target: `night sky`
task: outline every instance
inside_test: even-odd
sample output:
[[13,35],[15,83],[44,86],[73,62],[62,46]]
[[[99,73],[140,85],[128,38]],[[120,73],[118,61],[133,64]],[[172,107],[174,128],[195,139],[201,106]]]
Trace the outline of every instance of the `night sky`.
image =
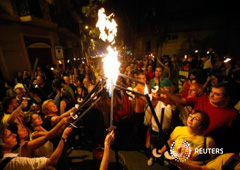
[[[106,14],[115,13],[115,18],[118,24],[118,36],[122,38],[127,42],[131,42],[133,36],[145,36],[143,35],[146,31],[149,35],[149,29],[151,33],[152,32],[157,32],[160,25],[169,24],[176,22],[182,21],[188,23],[194,24],[193,22],[199,19],[207,19],[211,17],[215,17],[221,21],[222,18],[222,25],[228,32],[224,33],[226,37],[233,36],[233,37],[237,35],[226,35],[231,34],[231,30],[235,30],[232,34],[236,34],[239,24],[232,24],[233,21],[240,21],[240,13],[239,6],[236,1],[222,0],[203,0],[199,1],[185,0],[148,0],[144,1],[132,0],[108,0],[106,4],[102,5],[106,8]],[[228,28],[231,23],[231,25],[228,30]],[[205,27],[209,27],[206,24]]]

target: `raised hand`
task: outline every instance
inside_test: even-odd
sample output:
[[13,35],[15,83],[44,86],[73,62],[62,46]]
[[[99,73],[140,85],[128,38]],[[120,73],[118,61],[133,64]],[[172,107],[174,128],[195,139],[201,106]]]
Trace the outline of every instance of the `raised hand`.
[[70,126],[68,126],[64,131],[62,135],[62,137],[66,139],[73,130],[74,129]]
[[114,140],[114,134],[115,136],[114,131],[112,131],[108,133],[105,139],[104,146],[110,146]]
[[22,109],[26,107],[27,107],[28,103],[28,101],[27,100],[23,100],[20,105],[21,110]]

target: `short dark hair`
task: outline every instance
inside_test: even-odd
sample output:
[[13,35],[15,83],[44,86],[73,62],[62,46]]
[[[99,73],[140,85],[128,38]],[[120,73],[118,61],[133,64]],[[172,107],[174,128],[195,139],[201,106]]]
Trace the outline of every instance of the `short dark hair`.
[[234,88],[230,83],[225,82],[223,83],[219,83],[213,86],[213,88],[218,88],[216,89],[223,88],[224,90],[223,94],[224,96],[225,97],[232,97],[233,96],[233,92]]

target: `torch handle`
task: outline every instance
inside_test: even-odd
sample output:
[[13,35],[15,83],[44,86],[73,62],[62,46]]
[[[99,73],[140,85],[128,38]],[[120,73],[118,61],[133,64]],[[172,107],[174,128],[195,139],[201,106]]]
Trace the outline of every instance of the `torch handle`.
[[76,128],[78,123],[90,110],[91,108],[92,110],[92,108],[101,98],[100,96],[97,100],[92,103],[91,104],[77,119],[72,123],[70,123],[72,126]]
[[86,101],[84,102],[83,100],[83,103],[77,110],[72,113],[75,114],[78,112],[91,101],[92,101],[92,99],[98,95],[98,94],[102,92],[103,88],[103,87],[99,90],[91,97]]
[[140,84],[141,84],[145,85],[146,84],[138,80],[124,74],[120,73],[119,72],[119,76],[123,77],[124,78],[132,80]]
[[166,146],[168,152],[170,153],[170,148],[168,144],[167,140],[165,136],[159,121],[157,117],[156,113],[153,106],[151,102],[148,94],[145,95],[149,106],[151,110],[153,116],[158,127],[159,131],[162,136],[162,140],[163,139]]
[[140,96],[145,96],[145,95],[132,90],[122,87],[118,85],[115,85],[115,87],[125,91],[128,91]]
[[86,97],[85,96],[84,100],[87,100],[95,91],[98,87],[100,85],[101,81],[97,82],[93,88],[90,92],[91,93],[88,93]]

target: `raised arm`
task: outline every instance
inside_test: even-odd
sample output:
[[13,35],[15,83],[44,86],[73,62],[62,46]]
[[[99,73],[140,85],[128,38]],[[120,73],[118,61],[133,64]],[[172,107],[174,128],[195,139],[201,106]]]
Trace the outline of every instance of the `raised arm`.
[[69,135],[72,131],[72,127],[67,127],[64,131],[62,135],[62,137],[57,147],[50,157],[47,161],[47,165],[55,166],[56,165],[58,161],[60,156],[61,156],[63,148],[64,148],[65,141],[66,141]]
[[203,86],[204,91],[206,91],[207,87],[211,80],[211,78],[212,77],[208,76],[206,81]]
[[23,100],[19,107],[16,107],[18,108],[14,110],[11,114],[7,120],[7,124],[8,123],[14,122],[16,118],[17,118],[19,114],[22,114],[23,110],[22,112],[23,107],[24,109],[28,104],[27,100]]
[[55,116],[51,118],[51,125],[54,126],[59,122],[65,117],[67,117],[71,114],[70,113],[75,111],[77,109],[74,107],[68,110],[68,111],[64,113],[59,116]]
[[158,63],[163,67],[164,67],[164,64],[160,61],[162,60],[160,60],[157,58],[156,58]]
[[175,94],[168,91],[166,91],[162,88],[158,91],[161,93],[166,94],[167,98],[168,99],[161,98],[160,96],[159,100],[169,103],[170,101],[174,101],[174,102],[183,104],[187,104],[187,103],[186,99],[179,96]]
[[60,130],[68,124],[68,118],[65,118],[61,120],[52,130],[48,132],[44,135],[38,138],[36,138],[32,140],[25,143],[21,148],[21,156],[31,157],[35,149],[36,149],[42,146],[43,145],[50,139],[57,135]]
[[100,169],[98,170],[106,170],[108,169],[109,155],[110,150],[110,146],[114,139],[114,131],[112,131],[109,133],[108,134],[105,139],[104,146],[104,152],[102,160],[100,165]]
[[62,115],[65,111],[66,107],[66,103],[65,100],[61,100],[60,105],[60,115]]
[[74,107],[68,110],[68,111],[64,113],[59,116],[59,121],[63,119],[64,117],[68,117],[70,114],[70,113],[75,111],[77,109]]

